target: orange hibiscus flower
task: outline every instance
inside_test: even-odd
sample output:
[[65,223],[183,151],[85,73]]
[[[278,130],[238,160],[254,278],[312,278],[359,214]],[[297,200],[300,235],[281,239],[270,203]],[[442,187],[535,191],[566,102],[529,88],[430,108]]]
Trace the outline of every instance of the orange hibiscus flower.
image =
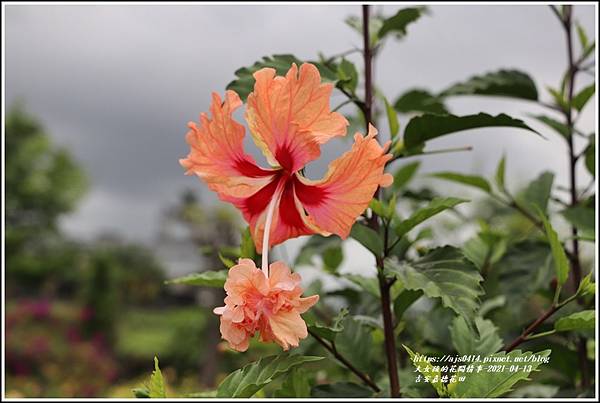
[[256,332],[260,332],[260,340],[264,342],[275,341],[286,351],[291,347],[297,347],[300,339],[306,338],[308,334],[306,325],[300,314],[307,310],[318,301],[319,296],[315,295],[305,298],[301,297],[303,291],[300,285],[300,277],[297,273],[292,274],[287,266],[282,262],[276,262],[270,265],[269,278],[249,259],[240,259],[238,263],[229,270],[228,278],[225,284],[225,290],[227,294],[224,307],[215,308],[214,313],[221,316],[220,330],[224,339],[228,341],[231,348],[240,351],[247,351],[249,340]]
[[[355,220],[367,207],[378,187],[391,185],[393,178],[384,172],[385,163],[392,157],[387,153],[389,142],[382,147],[375,139],[377,130],[370,125],[367,137],[356,132],[351,150],[332,162],[324,178],[317,181],[307,179],[301,172],[302,167],[320,157],[320,146],[334,137],[345,135],[348,122],[340,113],[330,111],[329,102],[333,85],[321,83],[320,73],[313,64],[303,64],[299,70],[294,63],[285,76],[277,76],[274,69],[264,68],[254,73],[255,83],[254,90],[248,97],[245,117],[254,140],[272,166],[268,169],[260,167],[243,149],[244,127],[233,119],[232,113],[243,104],[234,91],[226,91],[224,102],[216,92],[212,94],[211,118],[202,113],[198,124],[192,122],[186,139],[191,148],[189,155],[180,161],[187,174],[197,174],[223,200],[231,203],[239,209],[250,226],[256,249],[260,251],[294,237],[313,234],[348,236]],[[265,228],[272,228],[265,235]]]

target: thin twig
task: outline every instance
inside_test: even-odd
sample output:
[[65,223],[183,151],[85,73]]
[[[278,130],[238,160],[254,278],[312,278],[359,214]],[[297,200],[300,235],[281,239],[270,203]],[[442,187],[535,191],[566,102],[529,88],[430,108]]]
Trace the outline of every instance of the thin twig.
[[355,102],[351,99],[347,99],[347,100],[343,102],[337,106],[333,109],[332,108],[332,112],[336,112],[344,106],[346,105]]
[[589,183],[579,195],[579,200],[583,199],[586,195],[586,193],[594,188],[595,180],[592,178]]
[[539,105],[551,109],[555,111],[562,112],[563,110],[563,109],[556,105],[551,104],[541,101],[536,101]]
[[553,12],[562,24],[564,25],[564,21],[562,16],[558,10],[555,5],[551,5],[549,6]]
[[529,326],[512,342],[503,348],[504,351],[509,352],[515,349],[519,345],[524,342],[528,340],[528,336],[533,332],[551,316],[560,309],[565,306],[572,301],[576,299],[577,295],[578,294],[574,294],[562,302],[558,303],[553,303],[551,307],[541,315]]
[[362,50],[358,48],[353,48],[337,54],[335,54],[327,58],[328,59],[324,61],[325,64],[329,64],[333,62],[336,58],[344,57],[351,54],[356,53],[362,52]]
[[399,159],[427,155],[432,155],[439,154],[457,152],[470,151],[474,150],[472,146],[465,146],[461,147],[442,149],[434,150],[421,152],[421,153],[409,155],[398,155],[389,160],[386,164],[389,164]]
[[558,305],[552,305],[550,309],[545,312],[538,318],[528,327],[523,332],[520,336],[519,336],[511,343],[504,348],[507,353],[513,350],[522,343],[527,340],[528,335],[532,333],[538,327],[547,319],[555,313],[561,307]]
[[554,196],[551,196],[551,200],[565,207],[567,207],[569,204],[565,202],[559,198]]
[[370,379],[369,375],[364,373],[352,365],[343,355],[338,352],[333,343],[329,343],[312,331],[313,330],[308,329],[308,333],[316,340],[326,349],[340,362],[358,377],[367,385],[373,389],[377,393],[381,391],[377,384]]

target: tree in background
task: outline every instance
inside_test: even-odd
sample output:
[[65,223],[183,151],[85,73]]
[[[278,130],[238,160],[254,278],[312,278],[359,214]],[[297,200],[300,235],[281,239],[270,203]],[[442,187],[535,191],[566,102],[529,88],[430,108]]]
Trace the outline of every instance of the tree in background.
[[[231,209],[220,205],[213,207],[207,207],[202,204],[193,191],[187,190],[181,194],[179,202],[166,210],[163,219],[163,228],[160,239],[160,244],[171,244],[176,241],[170,233],[169,228],[182,226],[185,230],[185,242],[190,243],[203,254],[203,266],[198,271],[210,270],[223,266],[222,260],[228,260],[219,254],[220,250],[236,249],[231,246],[239,243],[239,233],[237,217]],[[191,324],[177,331],[189,341],[191,332],[196,332],[198,336],[196,348],[179,343],[179,358],[176,364],[179,371],[198,367],[198,362],[192,362],[193,358],[200,356],[200,383],[206,386],[213,387],[218,373],[219,353],[217,346],[220,342],[220,336],[218,328],[218,319],[210,315],[208,324],[190,329]],[[204,289],[196,295],[201,305],[211,309],[224,299],[224,292],[220,289]],[[190,350],[199,349],[198,354],[190,354]]]
[[57,272],[61,271],[61,279],[70,277],[78,251],[75,244],[64,239],[59,232],[57,224],[60,216],[73,210],[77,202],[87,189],[87,178],[80,166],[66,149],[53,145],[43,126],[32,116],[26,112],[21,104],[16,104],[6,116],[6,150],[5,173],[6,195],[6,264],[8,281],[15,281],[22,285],[35,289],[45,286],[53,288],[50,280]]

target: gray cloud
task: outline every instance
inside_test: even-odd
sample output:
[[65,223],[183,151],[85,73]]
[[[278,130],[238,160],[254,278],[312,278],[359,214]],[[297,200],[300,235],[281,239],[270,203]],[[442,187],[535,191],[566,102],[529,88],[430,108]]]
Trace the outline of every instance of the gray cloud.
[[[149,240],[155,232],[159,211],[186,186],[203,190],[203,198],[208,204],[216,199],[197,179],[185,177],[176,160],[188,153],[185,141],[186,123],[208,109],[211,90],[222,92],[238,67],[248,65],[263,55],[292,52],[300,58],[315,58],[318,50],[330,55],[361,44],[358,36],[342,22],[346,16],[359,13],[359,6],[289,5],[285,6],[199,5],[90,5],[84,6],[6,5],[6,97],[8,104],[22,96],[31,112],[40,117],[57,143],[70,147],[89,173],[94,187],[77,212],[65,220],[66,229],[79,236],[90,236],[102,230],[117,230],[134,239]],[[376,65],[377,84],[390,99],[415,86],[437,90],[469,76],[504,67],[515,67],[533,74],[539,88],[556,83],[565,67],[564,39],[555,18],[545,6],[431,6],[432,14],[409,27],[409,37],[400,42],[388,41]],[[509,157],[509,175],[520,178],[516,185],[548,168],[557,171],[559,181],[565,182],[567,162],[560,139],[551,136],[548,142],[518,130],[486,129],[432,141],[431,149],[473,144],[474,152],[426,157],[423,171],[452,170],[489,174],[504,151]],[[541,110],[531,103],[479,98],[458,98],[449,103],[455,113],[504,112],[520,115]],[[339,141],[324,148],[323,159],[308,169],[314,177],[325,172],[327,162],[349,148],[349,142]],[[595,38],[593,6],[576,6],[576,16]],[[586,108],[581,120],[583,130],[593,130],[596,124],[593,108]],[[377,6],[390,15],[397,6]]]

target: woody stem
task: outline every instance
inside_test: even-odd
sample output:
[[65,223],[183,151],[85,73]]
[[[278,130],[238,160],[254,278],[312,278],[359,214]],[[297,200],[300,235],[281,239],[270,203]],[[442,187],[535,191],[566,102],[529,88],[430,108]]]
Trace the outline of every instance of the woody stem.
[[[378,269],[382,313],[384,329],[384,343],[387,360],[390,386],[390,393],[391,397],[401,397],[398,375],[396,348],[393,322],[394,322],[391,306],[390,284],[383,274],[383,261],[386,256],[376,256],[376,260]],[[371,48],[369,28],[370,16],[369,17],[370,10],[369,5],[362,5],[363,29],[363,43],[364,49],[363,53],[365,66],[365,95],[364,108],[365,120],[367,127],[367,132],[370,123],[372,123],[373,103],[373,83],[372,70],[373,52]],[[369,223],[371,227],[377,232],[379,232],[379,223],[377,214],[373,213]],[[380,193],[378,189],[373,197],[379,198]],[[387,237],[385,240],[385,246],[387,249]]]

